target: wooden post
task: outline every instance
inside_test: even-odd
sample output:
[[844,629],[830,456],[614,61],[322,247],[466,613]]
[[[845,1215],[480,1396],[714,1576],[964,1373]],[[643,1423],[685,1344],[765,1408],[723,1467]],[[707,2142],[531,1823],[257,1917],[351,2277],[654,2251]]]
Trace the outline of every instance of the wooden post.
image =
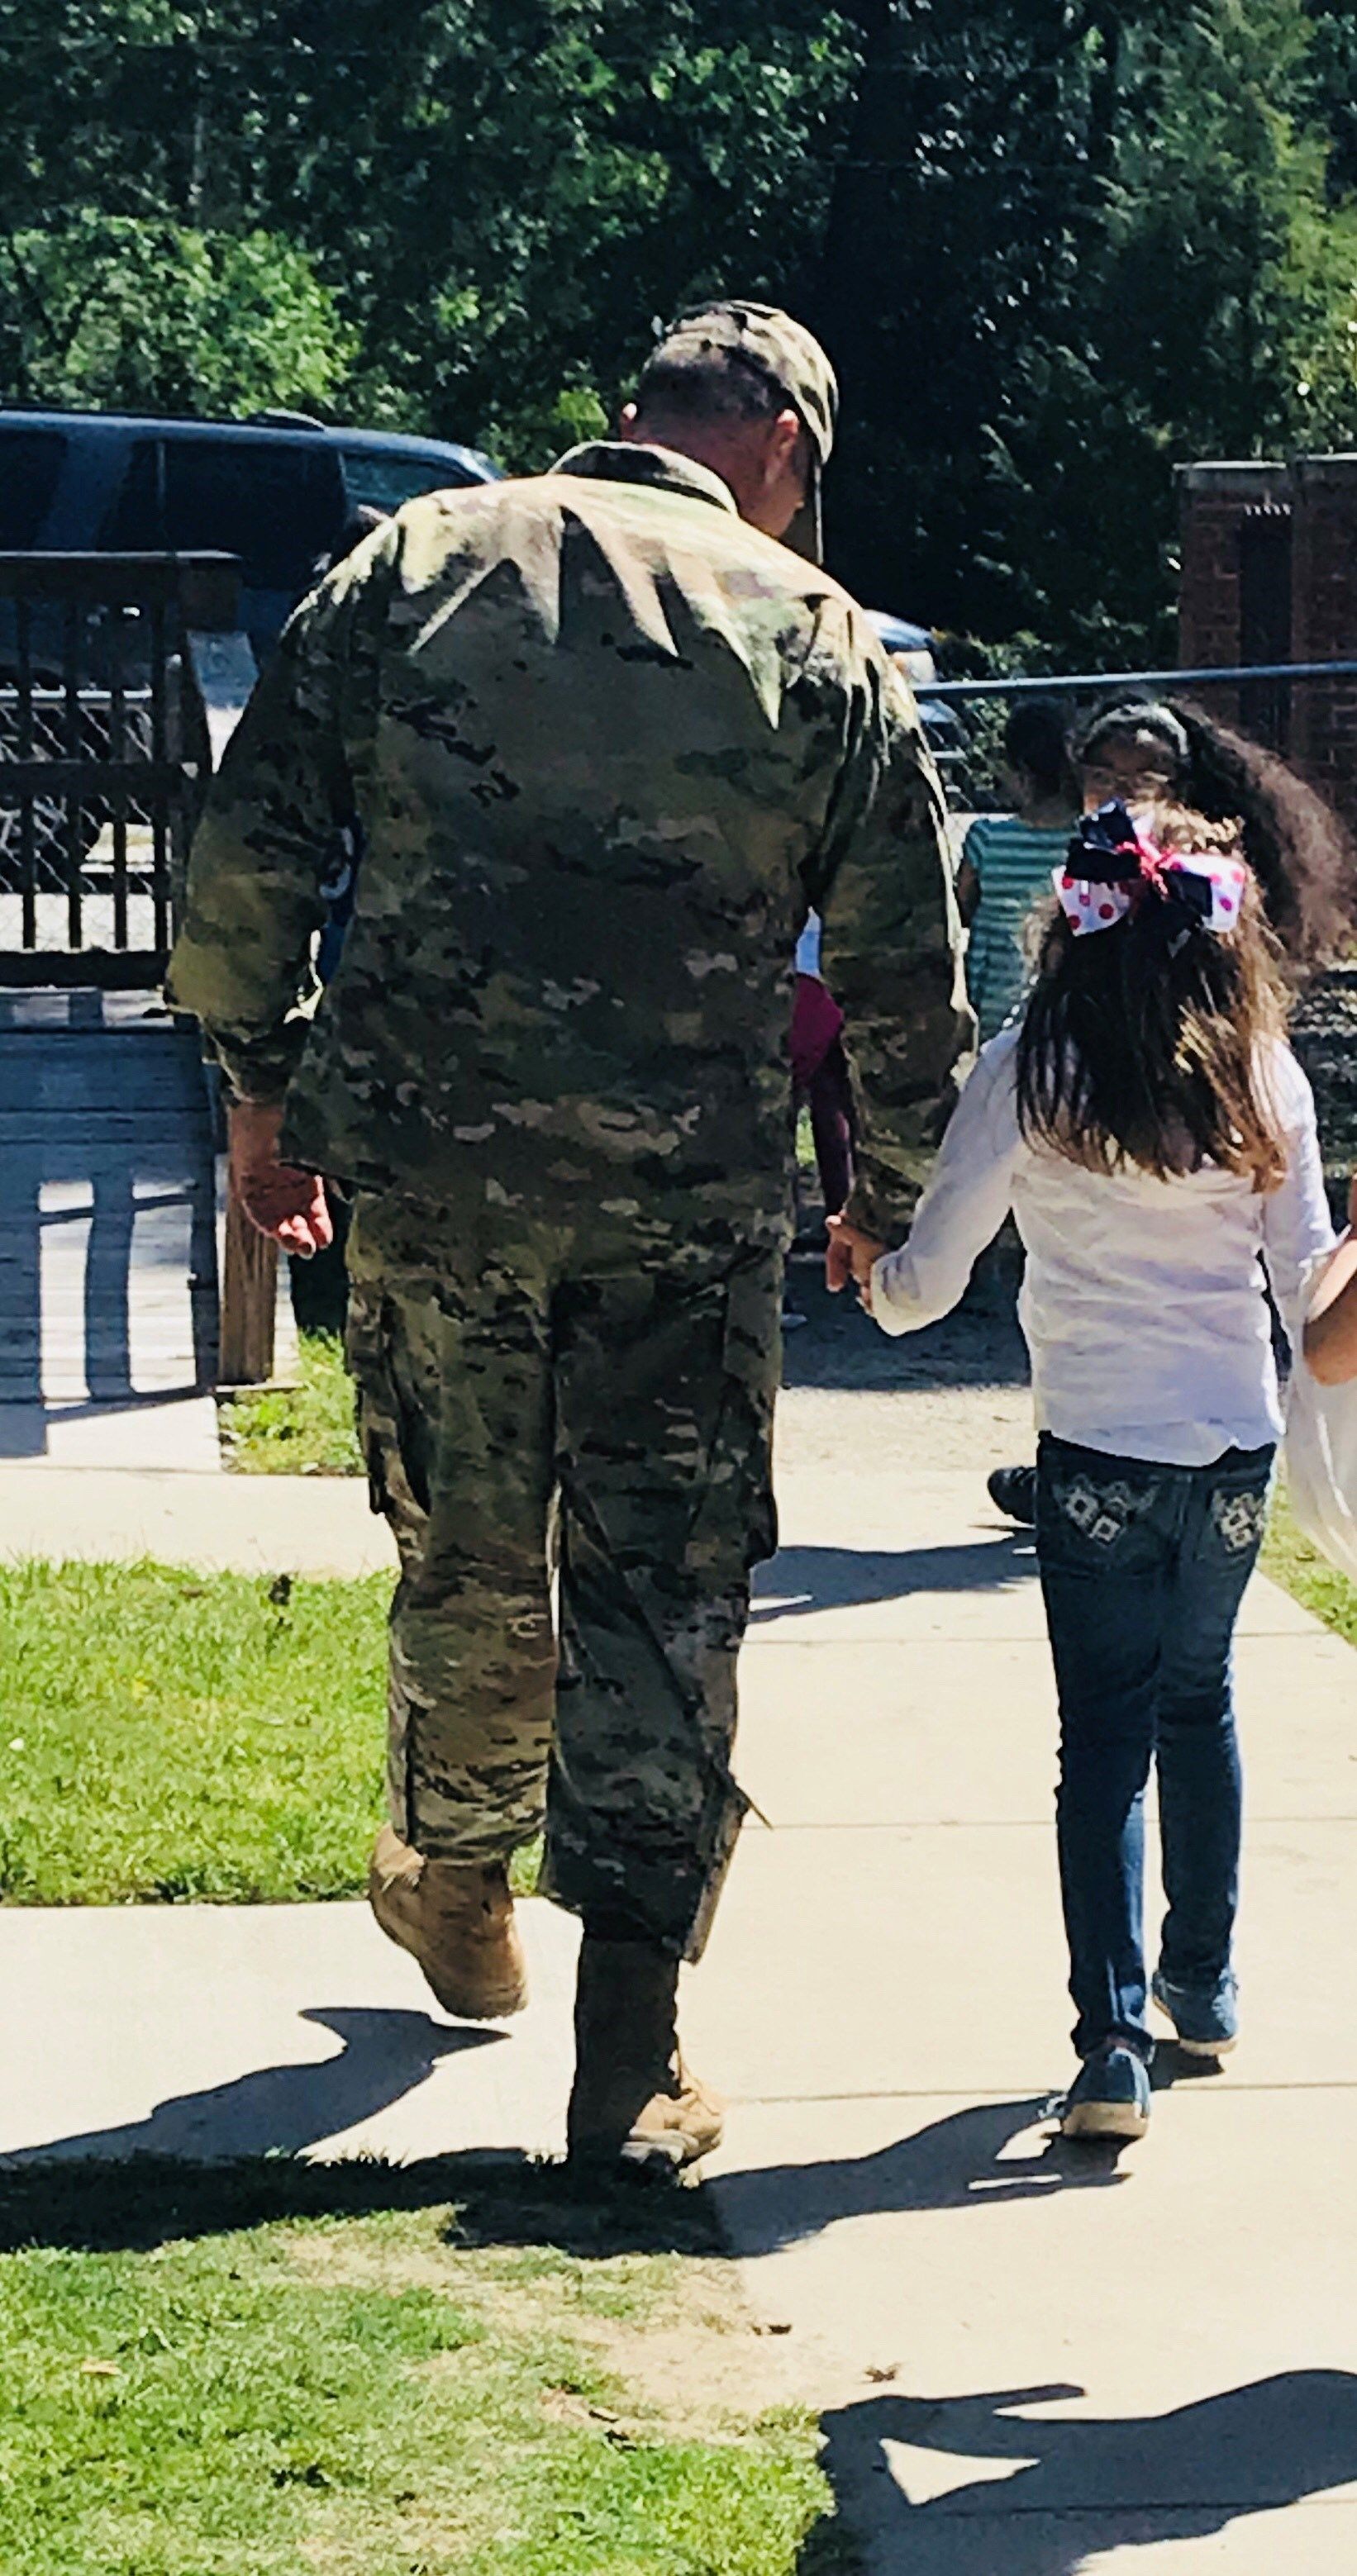
[[219,1383],[225,1387],[263,1385],[273,1377],[278,1248],[249,1222],[228,1173],[226,1200],[220,1309]]

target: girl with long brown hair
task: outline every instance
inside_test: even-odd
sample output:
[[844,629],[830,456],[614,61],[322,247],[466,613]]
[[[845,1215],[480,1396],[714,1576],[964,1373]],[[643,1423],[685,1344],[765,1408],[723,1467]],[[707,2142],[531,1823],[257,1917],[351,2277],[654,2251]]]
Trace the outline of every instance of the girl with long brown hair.
[[1038,1435],[1036,1543],[1060,1703],[1059,1859],[1081,2068],[1063,2111],[1066,2134],[1138,2137],[1149,2121],[1151,2036],[1143,1936],[1143,1806],[1151,1760],[1156,1760],[1167,1911],[1152,1992],[1187,2050],[1216,2057],[1234,2044],[1238,2023],[1232,1954],[1240,1833],[1240,1777],[1231,1692],[1231,1642],[1240,1600],[1259,1551],[1280,1415],[1262,1254],[1276,1305],[1293,1332],[1309,1267],[1333,1242],[1308,1083],[1284,1039],[1286,996],[1280,954],[1236,825],[1182,809],[1166,793],[1148,815],[1111,801],[1084,819],[1061,869],[1024,1018],[984,1046],[949,1127],[907,1245],[893,1253],[839,1223],[869,1310],[890,1334],[927,1326],[958,1302],[977,1256],[1012,1210],[1028,1255],[1019,1311],[1031,1353]]
[[[1357,907],[1357,861],[1349,834],[1331,807],[1278,755],[1184,700],[1132,697],[1106,701],[1091,715],[1071,751],[1086,812],[1119,797],[1133,813],[1189,809],[1214,831],[1238,840],[1289,983],[1297,986],[1352,935]],[[1023,1464],[998,1466],[986,1479],[990,1499],[1005,1516],[1031,1527],[1035,1513],[1035,1468]]]

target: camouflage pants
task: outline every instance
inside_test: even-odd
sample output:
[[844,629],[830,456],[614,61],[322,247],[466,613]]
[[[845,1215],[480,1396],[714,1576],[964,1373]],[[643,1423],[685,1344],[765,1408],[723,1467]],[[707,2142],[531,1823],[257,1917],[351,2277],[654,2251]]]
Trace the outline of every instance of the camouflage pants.
[[[748,1614],[750,1568],[776,1544],[769,1457],[778,1357],[781,1255],[764,1247],[699,1245],[656,1232],[611,1254],[595,1227],[539,1229],[483,1214],[459,1236],[442,1215],[431,1248],[418,1209],[360,1197],[350,1242],[350,1354],[373,1500],[395,1532],[402,1567],[391,1615],[388,1783],[393,1824],[421,1852],[467,1863],[501,1858],[546,1827],[544,1891],[575,1911],[637,1929],[692,1958],[699,1955],[746,1805],[729,1769],[736,1717],[735,1665]],[[559,1573],[554,1616],[550,1552]]]

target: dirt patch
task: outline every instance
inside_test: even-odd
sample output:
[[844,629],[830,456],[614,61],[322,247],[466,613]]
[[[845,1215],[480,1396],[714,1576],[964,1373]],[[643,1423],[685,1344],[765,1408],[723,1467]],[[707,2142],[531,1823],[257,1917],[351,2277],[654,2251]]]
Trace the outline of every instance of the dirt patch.
[[740,2299],[732,2265],[728,2314],[694,2313],[682,2323],[640,2331],[616,2326],[602,2330],[591,2320],[587,2340],[600,2361],[674,2430],[708,2439],[735,2438],[735,2428],[779,2408],[816,2408],[823,2400],[823,2376],[795,2335],[771,2336],[757,2327]]
[[342,2233],[309,2232],[292,2240],[288,2248],[289,2261],[301,2275],[321,2286],[381,2290],[393,2296],[411,2288],[450,2293],[452,2282],[447,2250],[432,2242],[426,2250],[403,2247],[380,2248]]
[[[609,2387],[609,2404],[565,2384],[544,2389],[542,2402],[552,2420],[579,2424],[610,2437],[655,2432],[657,2419],[667,2433],[681,2438],[738,2439],[753,2420],[775,2409],[815,2406],[820,2383],[803,2342],[757,2324],[743,2300],[736,2264],[720,2254],[624,2256],[587,2265],[547,2248],[481,2245],[471,2249],[433,2240],[424,2248],[374,2246],[340,2232],[308,2232],[292,2241],[288,2257],[299,2273],[318,2284],[399,2294],[414,2289],[438,2294],[487,2336],[527,2345],[571,2347]],[[426,2366],[458,2368],[461,2356],[450,2353]]]

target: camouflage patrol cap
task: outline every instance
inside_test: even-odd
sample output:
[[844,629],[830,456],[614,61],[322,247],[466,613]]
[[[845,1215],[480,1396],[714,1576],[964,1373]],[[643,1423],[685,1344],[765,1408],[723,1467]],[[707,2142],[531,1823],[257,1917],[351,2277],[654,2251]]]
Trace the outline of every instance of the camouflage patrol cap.
[[648,364],[691,361],[719,355],[754,372],[782,396],[801,418],[811,444],[811,470],[807,500],[783,541],[815,562],[822,561],[820,486],[822,470],[832,450],[838,414],[838,386],[829,358],[812,333],[783,310],[759,302],[719,301],[687,312],[659,339]]

